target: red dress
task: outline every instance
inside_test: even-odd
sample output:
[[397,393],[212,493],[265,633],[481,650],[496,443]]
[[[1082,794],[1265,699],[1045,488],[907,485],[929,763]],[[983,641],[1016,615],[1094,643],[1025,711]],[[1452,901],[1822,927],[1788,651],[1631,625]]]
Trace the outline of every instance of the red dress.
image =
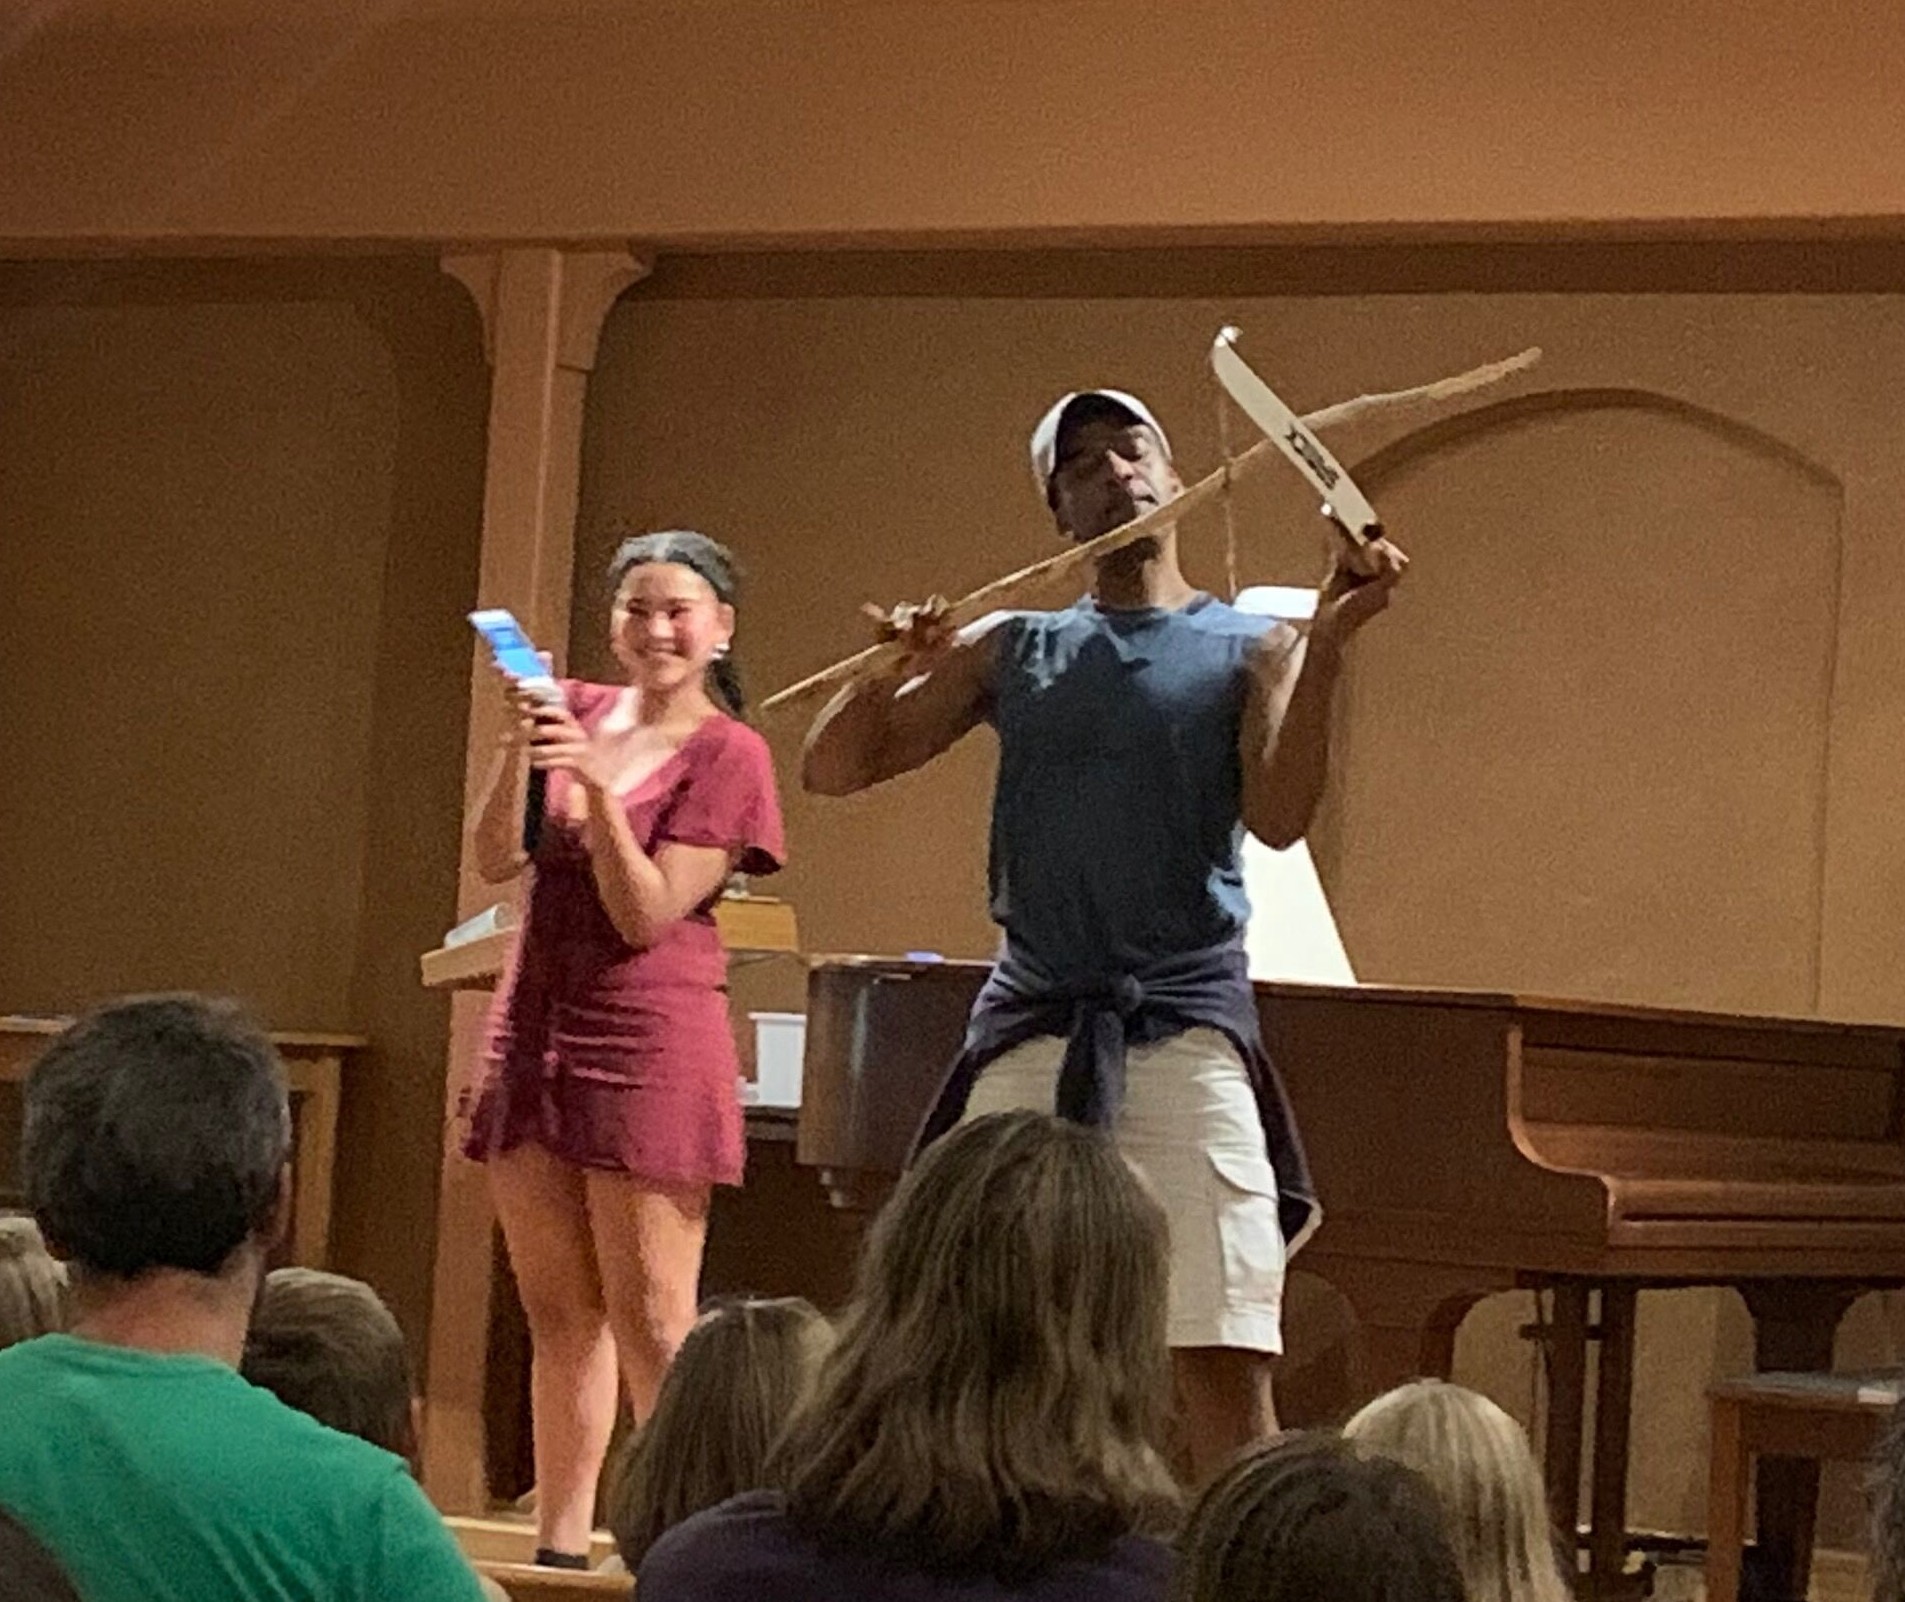
[[[618,934],[599,897],[581,827],[568,821],[566,772],[550,777],[546,819],[534,857],[520,934],[491,1012],[484,1078],[462,1150],[478,1160],[530,1140],[576,1165],[622,1171],[660,1184],[739,1184],[745,1149],[736,1052],[727,1004],[726,959],[712,915],[717,895],[665,929],[651,947],[636,952]],[[729,849],[743,872],[761,876],[782,866],[783,828],[768,747],[755,729],[719,714],[708,720],[623,802],[635,838],[651,856],[666,842]],[[590,729],[614,704],[620,688],[565,680],[570,707]]]

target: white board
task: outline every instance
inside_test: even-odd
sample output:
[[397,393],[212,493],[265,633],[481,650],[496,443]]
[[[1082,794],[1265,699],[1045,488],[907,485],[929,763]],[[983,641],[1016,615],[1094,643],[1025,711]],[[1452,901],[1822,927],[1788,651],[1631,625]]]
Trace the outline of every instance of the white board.
[[[1344,985],[1356,983],[1354,972],[1306,843],[1300,841],[1284,850],[1275,850],[1246,834],[1241,864],[1252,913],[1245,935],[1251,978]],[[1298,622],[1314,615],[1315,590],[1278,586],[1260,586],[1242,590],[1234,603],[1239,610]]]

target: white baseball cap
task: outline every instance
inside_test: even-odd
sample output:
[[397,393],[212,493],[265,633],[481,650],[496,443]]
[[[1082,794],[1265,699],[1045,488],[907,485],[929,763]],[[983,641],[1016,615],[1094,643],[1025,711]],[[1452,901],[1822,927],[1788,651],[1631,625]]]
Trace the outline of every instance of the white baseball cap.
[[1168,438],[1156,418],[1144,403],[1129,393],[1117,389],[1100,388],[1067,393],[1052,405],[1040,420],[1031,435],[1030,450],[1032,471],[1041,495],[1050,498],[1050,482],[1056,463],[1057,448],[1062,431],[1076,403],[1095,400],[1105,402],[1127,414],[1131,422],[1145,425],[1155,433],[1167,456],[1171,454]]

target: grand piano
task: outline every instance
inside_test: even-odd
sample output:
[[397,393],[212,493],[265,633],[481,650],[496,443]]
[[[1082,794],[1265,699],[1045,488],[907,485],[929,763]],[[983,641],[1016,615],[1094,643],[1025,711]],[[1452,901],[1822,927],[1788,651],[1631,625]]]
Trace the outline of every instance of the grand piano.
[[[1543,1458],[1557,1525],[1575,1530],[1585,1449],[1587,1348],[1599,1341],[1585,1593],[1607,1597],[1621,1592],[1636,1294],[1643,1289],[1707,1284],[1736,1287],[1753,1317],[1759,1368],[1826,1369],[1839,1317],[1861,1291],[1905,1283],[1905,1030],[1542,1000],[1519,995],[1260,982],[1258,1000],[1266,1041],[1285,1079],[1309,1149],[1325,1219],[1297,1263],[1333,1286],[1356,1316],[1349,1404],[1411,1376],[1449,1374],[1460,1319],[1484,1295],[1519,1287],[1539,1290],[1551,1405]],[[812,965],[798,1161],[814,1168],[838,1206],[870,1207],[895,1180],[961,1033],[986,965],[840,957]],[[1772,1594],[1803,1597],[1817,1487],[1816,1467],[1775,1459],[1762,1465],[1759,1498],[1760,1570]]]

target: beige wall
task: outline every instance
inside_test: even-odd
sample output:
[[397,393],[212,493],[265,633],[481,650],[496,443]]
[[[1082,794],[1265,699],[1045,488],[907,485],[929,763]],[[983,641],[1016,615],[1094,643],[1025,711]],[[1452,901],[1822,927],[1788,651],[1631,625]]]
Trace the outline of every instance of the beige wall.
[[1266,6],[1246,0],[718,0],[548,6],[516,0],[312,0],[295,12],[246,0],[76,0],[21,26],[0,66],[0,125],[16,131],[0,170],[0,239],[629,238],[658,243],[969,237],[1105,241],[1155,233],[1663,225],[1728,218],[1748,224],[1905,215],[1905,168],[1895,159],[1905,77],[1905,12],[1881,3],[1803,7],[1776,0],[1478,6],[1463,0],[1386,0],[1355,6]]
[[[1166,413],[1187,466],[1214,461],[1218,440],[1201,350],[1220,320],[1241,321],[1253,355],[1299,403],[1419,379],[1536,341],[1550,352],[1537,377],[1456,424],[1342,440],[1418,562],[1407,596],[1364,644],[1346,688],[1340,777],[1316,836],[1320,860],[1364,976],[1896,1019],[1905,1011],[1890,953],[1904,886],[1895,834],[1905,662],[1889,624],[1905,594],[1888,508],[1897,504],[1905,318],[1896,295],[1734,292],[1905,283],[1905,262],[1870,250],[1831,255],[1574,250],[1104,255],[677,259],[611,316],[589,409],[579,538],[576,662],[600,670],[598,571],[615,521],[695,524],[735,541],[753,569],[739,651],[758,691],[815,667],[858,638],[857,603],[962,587],[1051,548],[1022,464],[1024,426],[1056,389],[1079,382],[1128,382]],[[195,984],[245,993],[273,1024],[364,1030],[378,1046],[346,1097],[338,1261],[378,1282],[418,1333],[426,1297],[444,1030],[441,1006],[413,988],[414,957],[450,916],[485,392],[475,314],[426,261],[10,268],[0,275],[2,739],[36,753],[0,804],[0,1008],[63,1009],[116,989]],[[810,803],[792,787],[799,720],[769,725],[787,789],[796,863],[784,880],[813,949],[987,951],[981,875],[990,755],[983,735],[928,772],[851,803]],[[1645,1523],[1698,1524],[1702,1378],[1745,1362],[1745,1316],[1731,1300],[1693,1292],[1648,1307],[1642,1332],[1636,1513]],[[1315,569],[1310,509],[1275,475],[1239,499],[1238,528],[1248,577],[1299,580]],[[1540,1410],[1538,1381],[1513,1333],[1529,1309],[1513,1297],[1482,1308],[1463,1333],[1460,1372],[1526,1414]],[[1896,1358],[1898,1311],[1874,1298],[1848,1321],[1842,1362]],[[1193,575],[1220,582],[1221,521],[1187,533]],[[748,976],[754,1003],[793,1000],[785,972]]]
[[[242,996],[272,1028],[365,1032],[376,1044],[346,1084],[335,1242],[338,1265],[373,1278],[419,1334],[427,1307],[429,1222],[434,1213],[445,1007],[415,988],[415,957],[451,921],[469,656],[462,614],[473,592],[486,380],[473,310],[458,287],[422,264],[0,268],[0,747],[11,753],[0,801],[0,1011],[63,1012],[117,992],[191,987]],[[415,1238],[389,1229],[392,1216],[414,1221]]]
[[[859,602],[958,591],[1053,548],[1023,457],[1026,427],[1057,391],[1100,381],[1139,389],[1160,410],[1189,469],[1217,460],[1217,426],[1202,353],[1220,323],[1241,323],[1249,353],[1298,405],[1422,380],[1536,343],[1548,353],[1534,377],[1451,422],[1367,430],[1343,448],[1417,563],[1402,599],[1358,647],[1345,693],[1339,775],[1317,833],[1318,858],[1361,977],[1745,1010],[1905,1019],[1905,986],[1891,958],[1905,898],[1905,849],[1890,822],[1905,804],[1905,658],[1888,618],[1905,604],[1905,569],[1891,509],[1905,492],[1905,297],[1693,293],[1589,293],[1265,295],[1277,263],[1258,259],[1189,295],[1149,296],[1135,271],[1122,298],[1067,298],[1062,274],[1022,263],[1013,295],[949,272],[933,295],[890,264],[869,264],[871,291],[765,264],[683,265],[626,296],[606,328],[590,404],[578,549],[575,660],[601,670],[599,570],[615,521],[701,527],[736,544],[752,571],[736,649],[757,688],[785,683],[862,641]],[[846,803],[795,794],[799,717],[768,723],[788,797],[795,861],[784,879],[812,950],[987,952],[982,883],[991,747],[983,733],[928,770]],[[1704,1378],[1747,1364],[1745,1313],[1729,1298],[1693,1292],[1648,1307],[1638,1391],[1637,1518],[1667,1528],[1698,1527],[1703,1503]],[[1247,580],[1300,582],[1317,571],[1315,517],[1295,479],[1273,474],[1240,492],[1236,521]],[[1528,1415],[1538,1383],[1514,1328],[1531,1314],[1524,1297],[1481,1309],[1460,1343],[1461,1374]],[[1875,1301],[1848,1325],[1846,1361],[1893,1357],[1905,1324]],[[1221,583],[1222,519],[1186,530],[1192,576]]]

